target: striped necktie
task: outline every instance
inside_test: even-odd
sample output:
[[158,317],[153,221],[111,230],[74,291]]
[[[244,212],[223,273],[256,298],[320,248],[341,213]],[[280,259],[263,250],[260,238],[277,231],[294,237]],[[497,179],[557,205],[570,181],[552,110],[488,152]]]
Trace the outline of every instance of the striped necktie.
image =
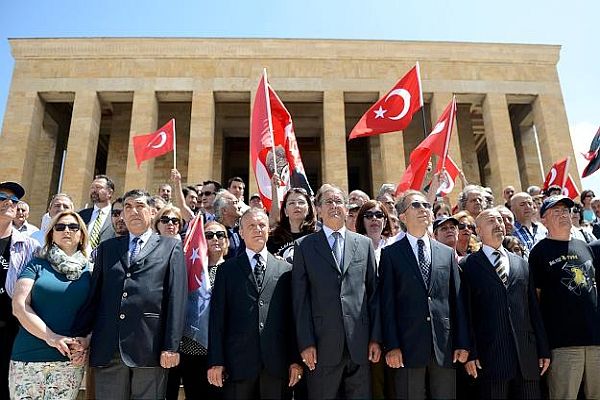
[[340,269],[343,273],[343,249],[342,236],[340,232],[333,232],[332,234],[334,238],[334,242],[332,248],[332,250],[335,260],[340,268]]
[[499,251],[495,251],[492,253],[495,257],[494,267],[497,274],[504,285],[505,286],[507,285],[508,279],[505,267],[502,261],[501,253]]
[[262,256],[258,253],[254,255],[254,260],[255,258],[256,262],[254,269],[254,274],[258,290],[261,292],[264,281],[264,276],[266,267],[262,260]]
[[140,252],[141,248],[141,245],[142,241],[140,237],[135,237],[131,240],[130,247],[130,255],[129,259],[130,265]]
[[430,260],[426,257],[425,252],[425,244],[423,239],[417,239],[418,251],[418,262],[422,277],[427,287],[429,287],[431,271],[431,265]]
[[92,227],[92,228],[89,240],[91,248],[94,249],[99,245],[100,237],[100,231],[102,223],[102,219],[103,211],[99,208],[97,217]]

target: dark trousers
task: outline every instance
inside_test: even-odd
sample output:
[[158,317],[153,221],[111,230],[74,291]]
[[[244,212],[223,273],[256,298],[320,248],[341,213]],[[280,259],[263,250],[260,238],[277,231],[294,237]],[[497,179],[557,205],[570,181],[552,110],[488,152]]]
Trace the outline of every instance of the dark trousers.
[[427,397],[434,399],[452,399],[456,398],[456,377],[454,368],[447,368],[439,366],[436,361],[432,359],[426,367],[416,368],[398,368],[395,372],[395,383],[396,397],[399,399],[424,399]]
[[234,381],[230,380],[225,380],[223,398],[229,400],[242,400],[267,399],[282,400],[290,397],[290,391],[287,380],[271,375],[263,368],[260,375],[255,378],[251,379]]
[[8,379],[9,367],[13,344],[18,331],[18,327],[17,323],[0,321],[0,399],[9,399],[9,392]]
[[325,400],[341,398],[344,399],[371,399],[371,382],[370,367],[368,363],[361,365],[354,363],[351,359],[347,350],[345,350],[342,359],[339,364],[332,366],[325,366],[317,363],[315,370],[309,371],[307,376],[308,394],[309,399],[320,400]]
[[523,380],[519,373],[519,378],[504,381],[484,380],[480,381],[480,397],[483,399],[541,399],[540,380]]
[[203,400],[207,399],[214,400],[220,400],[223,396],[223,389],[209,384],[207,377],[208,361],[206,355],[191,355],[180,353],[180,362],[179,366],[169,369],[166,400],[177,400],[179,391],[180,382],[183,382],[184,391],[186,400]]
[[124,364],[119,354],[117,352],[107,367],[93,367],[95,378],[95,391],[97,400],[117,400],[140,399],[148,400],[151,399],[164,399],[165,395],[167,375],[167,370],[161,367],[135,368],[129,367]]

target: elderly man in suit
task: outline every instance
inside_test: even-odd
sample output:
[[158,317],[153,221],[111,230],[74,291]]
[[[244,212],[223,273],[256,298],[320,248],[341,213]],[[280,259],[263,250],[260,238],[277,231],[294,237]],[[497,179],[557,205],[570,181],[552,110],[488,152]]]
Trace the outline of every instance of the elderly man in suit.
[[79,213],[87,227],[89,234],[89,242],[88,255],[103,241],[115,237],[115,233],[113,227],[111,219],[111,201],[114,190],[114,184],[108,176],[104,175],[96,175],[90,186],[90,200],[94,203],[92,207],[86,208],[79,211]]
[[409,191],[397,202],[396,207],[401,221],[406,227],[407,236],[382,250],[379,266],[380,270],[383,332],[387,366],[395,369],[395,386],[397,398],[424,399],[428,388],[431,398],[454,398],[456,390],[454,363],[467,361],[469,345],[467,318],[456,259],[453,249],[429,238],[427,234],[433,215],[431,205],[419,191]]
[[489,209],[481,212],[476,219],[477,232],[483,243],[482,249],[462,260],[463,283],[469,299],[468,304],[472,336],[472,350],[469,356],[470,360],[465,366],[468,374],[480,379],[481,397],[486,399],[497,398],[537,399],[541,397],[539,380],[550,364],[550,352],[536,296],[532,277],[527,263],[524,259],[509,252],[502,247],[505,230],[502,216],[497,209]]
[[316,197],[317,208],[322,220],[324,229],[297,240],[295,247],[292,275],[293,300],[298,344],[303,361],[308,367],[308,394],[311,399],[355,398],[366,399],[371,397],[369,361],[378,363],[380,355],[380,323],[378,305],[376,267],[374,252],[370,239],[346,229],[347,201],[343,190],[331,185],[323,185]]
[[224,386],[224,397],[228,399],[283,399],[289,397],[290,390],[302,377],[302,369],[300,365],[293,326],[291,295],[291,265],[282,259],[278,259],[268,252],[266,246],[269,228],[268,216],[263,210],[254,208],[246,211],[242,216],[240,233],[246,242],[246,249],[236,257],[228,260],[218,269],[211,300],[208,354],[209,361],[208,379],[211,384],[220,387]]
[[[121,399],[164,399],[166,384],[166,369],[176,366],[179,361],[178,349],[183,330],[187,292],[186,272],[180,241],[153,233],[151,224],[154,213],[149,203],[150,195],[142,190],[131,190],[123,196],[123,217],[130,234],[109,239],[99,245],[92,280],[92,287],[87,301],[79,314],[75,329],[82,336],[91,332],[90,356],[89,361],[94,370],[96,385],[96,399],[116,400]],[[80,338],[82,342],[86,345],[86,339]]]

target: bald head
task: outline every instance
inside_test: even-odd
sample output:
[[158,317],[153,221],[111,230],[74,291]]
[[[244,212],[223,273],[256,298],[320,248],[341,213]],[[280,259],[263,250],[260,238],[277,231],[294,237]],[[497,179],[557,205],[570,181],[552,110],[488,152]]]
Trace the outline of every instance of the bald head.
[[493,208],[484,210],[476,217],[477,232],[483,244],[485,244],[496,249],[500,247],[505,234],[505,228],[502,216],[498,210]]
[[511,210],[514,214],[515,220],[522,224],[529,226],[534,215],[534,205],[532,197],[528,193],[520,192],[513,195],[511,199]]

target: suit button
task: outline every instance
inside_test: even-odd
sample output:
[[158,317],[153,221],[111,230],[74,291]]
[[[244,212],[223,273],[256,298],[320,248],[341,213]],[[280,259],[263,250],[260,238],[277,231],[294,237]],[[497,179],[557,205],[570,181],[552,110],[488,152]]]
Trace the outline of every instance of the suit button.
[[432,298],[430,297],[428,297],[428,301],[432,301]]
[[262,300],[260,300],[259,303],[260,306],[263,306],[264,305],[264,301]]
[[131,273],[128,272],[126,275],[127,278],[130,278],[131,277]]
[[264,327],[264,323],[262,322],[259,323],[259,328],[263,329],[262,328]]
[[431,317],[427,316],[429,317],[426,317],[426,321],[429,321],[427,322],[431,321]]
[[344,296],[341,296],[340,299],[343,300],[344,298]]
[[125,319],[125,313],[124,315],[123,313],[119,315],[119,317],[121,320]]
[[129,295],[128,294],[127,292],[123,292],[122,297],[125,298]]

